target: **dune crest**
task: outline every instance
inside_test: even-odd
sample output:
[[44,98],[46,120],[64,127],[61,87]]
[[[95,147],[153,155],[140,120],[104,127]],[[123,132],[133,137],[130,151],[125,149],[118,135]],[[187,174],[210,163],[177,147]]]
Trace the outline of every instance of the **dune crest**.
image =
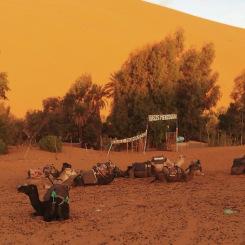
[[0,44],[0,71],[8,72],[11,90],[8,97],[13,113],[18,116],[23,116],[28,109],[40,108],[43,99],[52,96],[63,96],[75,79],[85,72],[91,73],[94,81],[102,84],[108,81],[111,73],[117,70],[127,58],[129,53],[150,43],[157,42],[180,27],[185,30],[187,47],[194,46],[198,47],[208,42],[214,42],[216,50],[216,59],[213,68],[218,71],[220,75],[218,83],[221,87],[223,96],[218,105],[227,105],[230,100],[229,96],[233,85],[233,80],[245,67],[245,56],[240,54],[245,53],[245,30],[205,20],[162,7],[137,0],[127,0],[119,1],[109,0],[101,1],[55,0],[51,2],[47,0],[37,1],[26,0],[24,1],[12,0],[10,1],[0,1],[0,7],[1,11],[0,20],[1,37]]

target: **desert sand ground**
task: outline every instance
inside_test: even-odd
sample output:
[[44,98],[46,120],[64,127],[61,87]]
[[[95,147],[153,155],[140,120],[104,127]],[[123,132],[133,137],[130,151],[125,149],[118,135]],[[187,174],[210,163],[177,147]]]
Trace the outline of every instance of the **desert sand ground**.
[[[243,155],[245,151],[245,147],[228,147],[185,149],[181,151],[187,158],[187,162],[192,159],[199,158],[204,166],[205,176],[197,176],[191,181],[187,183],[150,183],[151,178],[141,179],[117,179],[109,185],[105,186],[79,187],[71,189],[70,196],[71,218],[67,221],[46,223],[39,217],[32,216],[33,210],[27,197],[21,193],[17,193],[16,185],[27,182],[27,169],[41,167],[47,163],[53,163],[60,168],[62,162],[67,161],[73,164],[74,168],[87,169],[95,163],[106,160],[106,152],[88,150],[72,147],[65,147],[62,153],[57,154],[57,160],[54,154],[41,151],[37,149],[32,149],[24,160],[24,149],[12,148],[10,154],[0,157],[1,170],[0,175],[0,212],[1,216],[0,229],[1,238],[0,244],[111,244],[245,244],[245,176],[230,176],[230,168],[233,158]],[[109,158],[124,169],[131,162],[149,159],[155,155],[164,154],[173,159],[178,155],[174,152],[149,152],[145,154],[139,153],[112,152]],[[233,208],[239,212],[232,215],[224,215],[224,208]],[[40,188],[41,195],[45,191]]]

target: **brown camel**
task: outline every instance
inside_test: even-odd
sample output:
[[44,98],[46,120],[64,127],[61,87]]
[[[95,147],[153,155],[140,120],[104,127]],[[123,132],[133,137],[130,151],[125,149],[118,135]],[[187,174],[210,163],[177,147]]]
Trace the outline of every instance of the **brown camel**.
[[35,215],[39,216],[43,216],[44,221],[48,222],[54,220],[64,220],[69,218],[69,214],[70,210],[69,205],[69,190],[68,186],[62,185],[53,185],[47,192],[44,197],[44,201],[40,201],[37,186],[32,184],[29,185],[25,184],[26,185],[22,185],[17,188],[18,192],[24,193],[25,194],[29,197],[31,204],[35,211]]
[[183,182],[191,180],[194,176],[197,171],[202,173],[202,169],[201,165],[200,160],[194,160],[196,161],[192,161],[191,163],[186,170],[185,170],[177,165],[171,166],[164,166],[162,170],[163,171],[159,171],[155,168],[154,167],[154,171],[155,179],[152,181],[158,180],[164,182]]
[[234,175],[238,175],[245,174],[245,155],[244,157],[235,159],[233,160],[233,164],[231,168],[231,174]]
[[105,185],[109,184],[117,177],[122,177],[124,174],[117,166],[110,161],[109,161],[105,163],[98,163],[94,166],[93,166],[91,170],[85,171],[83,171],[74,178],[73,183],[76,186],[96,185]]

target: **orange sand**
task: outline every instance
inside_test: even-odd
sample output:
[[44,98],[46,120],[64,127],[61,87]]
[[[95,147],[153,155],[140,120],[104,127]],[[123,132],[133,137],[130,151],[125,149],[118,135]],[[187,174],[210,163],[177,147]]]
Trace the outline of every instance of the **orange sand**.
[[[117,179],[109,185],[105,186],[79,187],[71,189],[70,194],[71,219],[67,221],[46,223],[39,217],[31,216],[33,210],[27,197],[21,193],[17,193],[16,186],[27,181],[27,168],[41,167],[45,164],[53,162],[59,169],[62,162],[67,161],[73,164],[75,168],[86,169],[96,162],[106,160],[106,153],[102,152],[69,147],[65,147],[63,153],[59,153],[57,161],[54,154],[41,151],[34,149],[30,151],[26,159],[23,159],[24,149],[12,148],[10,155],[0,156],[0,188],[1,192],[0,199],[0,224],[1,244],[115,244],[188,244],[192,245],[201,244],[245,244],[245,176],[233,176],[229,175],[232,159],[244,154],[244,147],[229,147],[188,149],[181,152],[186,156],[188,161],[195,158],[199,158],[203,165],[205,176],[197,176],[191,181],[187,183],[150,183],[151,178],[141,179]],[[138,153],[112,152],[111,159],[124,169],[130,162],[145,160],[163,152],[150,152],[144,154]],[[232,208],[238,210],[237,214],[226,216],[223,213],[224,208]],[[171,152],[164,152],[169,157],[174,159],[178,154]]]
[[168,34],[173,32],[181,26],[186,30],[187,46],[199,46],[210,41],[215,44],[217,57],[214,66],[220,74],[219,83],[222,89],[223,97],[219,105],[227,105],[233,84],[233,80],[245,67],[245,30],[212,22],[178,12],[162,7],[153,5],[139,0],[106,0],[102,1],[76,0],[71,1],[65,0],[44,0],[40,1],[24,0],[11,0],[9,1],[0,1],[0,28],[1,32],[0,45],[0,71],[6,71],[9,76],[11,90],[9,98],[13,113],[22,117],[28,109],[41,107],[41,101],[45,98],[51,96],[63,96],[74,80],[84,72],[91,73],[97,83],[106,83],[113,72],[120,68],[121,64],[126,60],[130,52],[147,44],[161,40]]

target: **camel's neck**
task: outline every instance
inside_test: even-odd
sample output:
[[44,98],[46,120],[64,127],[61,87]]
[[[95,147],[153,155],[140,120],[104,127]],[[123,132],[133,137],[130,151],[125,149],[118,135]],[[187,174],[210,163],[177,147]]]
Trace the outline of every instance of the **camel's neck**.
[[31,204],[38,214],[42,214],[42,204],[39,198],[38,190],[34,190],[30,195],[29,193],[29,196]]

